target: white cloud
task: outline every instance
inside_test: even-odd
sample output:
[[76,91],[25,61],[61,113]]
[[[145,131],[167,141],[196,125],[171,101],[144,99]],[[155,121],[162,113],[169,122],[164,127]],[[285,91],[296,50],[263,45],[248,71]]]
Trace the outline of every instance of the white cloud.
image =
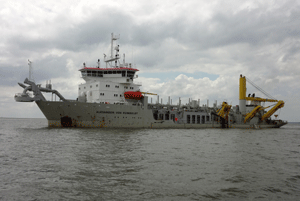
[[[154,78],[139,78],[143,83],[143,90],[159,94],[166,102],[168,94],[178,101],[179,95],[185,102],[190,98],[204,100],[203,105],[209,98],[211,105],[214,100],[222,101],[226,99],[237,105],[238,99],[238,82],[239,74],[245,75],[275,97],[289,100],[284,109],[295,114],[286,116],[287,120],[298,121],[300,109],[296,107],[297,111],[291,109],[291,103],[295,104],[293,94],[299,93],[300,33],[300,3],[292,0],[280,2],[268,1],[192,1],[179,1],[167,0],[141,1],[137,0],[127,1],[33,1],[1,1],[0,16],[0,29],[2,37],[0,43],[0,89],[6,91],[21,92],[22,88],[17,87],[17,82],[22,82],[28,74],[27,59],[32,60],[34,65],[34,74],[36,81],[43,83],[51,78],[54,87],[58,90],[67,98],[77,98],[77,84],[81,82],[78,70],[84,61],[89,66],[95,66],[98,58],[103,59],[103,53],[109,53],[110,32],[120,33],[121,52],[125,51],[128,63],[133,59],[142,74],[151,73]],[[0,99],[0,104],[7,104],[1,110],[1,116],[19,116],[16,106],[9,102],[13,101],[13,93],[4,93]],[[162,72],[178,73],[176,78],[157,79]],[[217,75],[217,79],[191,76],[200,72]],[[260,93],[249,86],[249,93]],[[31,109],[25,114],[40,115],[36,112],[30,113]]]

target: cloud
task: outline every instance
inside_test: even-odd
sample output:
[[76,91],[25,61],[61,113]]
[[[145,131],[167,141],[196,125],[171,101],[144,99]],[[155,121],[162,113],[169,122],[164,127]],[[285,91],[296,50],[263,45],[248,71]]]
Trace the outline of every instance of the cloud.
[[[84,62],[89,66],[95,66],[97,59],[103,60],[103,53],[110,53],[110,33],[120,34],[121,55],[125,51],[127,62],[133,62],[140,70],[142,76],[138,79],[143,82],[143,90],[158,93],[167,101],[168,94],[176,99],[180,97],[186,100],[190,98],[203,100],[207,99],[220,101],[227,99],[236,102],[238,98],[238,78],[240,74],[245,75],[275,97],[290,99],[291,95],[299,92],[299,77],[300,73],[299,62],[300,4],[296,1],[273,2],[249,1],[208,1],[161,1],[157,0],[146,2],[134,0],[105,2],[93,1],[55,1],[51,2],[37,1],[5,1],[0,9],[0,29],[2,36],[0,43],[0,87],[4,89],[17,90],[17,82],[22,82],[28,75],[27,59],[33,60],[34,76],[37,82],[44,83],[50,79],[55,87],[67,98],[77,98],[77,84],[81,82],[78,71]],[[13,93],[1,97],[0,101],[7,102]],[[247,90],[258,93],[254,87]],[[148,72],[154,77],[145,76]],[[11,104],[7,108],[13,110]],[[205,75],[198,77],[199,73]],[[8,114],[4,110],[2,114]]]

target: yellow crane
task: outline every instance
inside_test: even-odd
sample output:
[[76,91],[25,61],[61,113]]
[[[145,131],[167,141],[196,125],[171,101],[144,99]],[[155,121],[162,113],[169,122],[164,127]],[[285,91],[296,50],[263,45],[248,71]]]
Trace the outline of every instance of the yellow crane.
[[260,111],[270,107],[271,106],[266,107],[263,107],[259,105],[256,107],[252,110],[252,111],[247,114],[246,115],[244,121],[245,124],[247,121],[252,119],[256,114],[257,113]]
[[258,105],[258,106],[254,108],[251,112],[247,114],[244,120],[244,123],[248,122],[247,121],[247,120],[251,120],[253,118],[257,112],[259,112],[262,107],[263,106]]
[[228,115],[230,111],[231,107],[231,105],[228,105],[227,102],[224,101],[222,104],[222,108],[219,110],[218,115],[219,116],[223,118],[224,119],[228,120]]
[[280,100],[279,100],[277,104],[273,107],[266,113],[262,116],[261,120],[263,120],[270,117],[272,115],[279,109],[283,107],[284,105],[284,101]]
[[[240,78],[240,87],[239,91],[240,95],[240,108],[243,108],[244,113],[246,109],[246,101],[268,102],[277,102],[277,104],[273,107],[266,113],[262,116],[261,120],[268,118],[273,115],[276,111],[284,106],[284,101],[275,99],[275,98],[270,95],[262,89],[256,85],[249,79],[246,80],[246,77],[241,75]],[[257,89],[267,96],[271,98],[269,99],[265,98],[253,97],[246,97],[246,81],[248,82]],[[269,107],[263,108],[259,105],[260,106],[256,106],[250,113],[247,113],[245,118],[244,123],[246,123],[246,121],[252,119],[255,115],[258,112],[264,109],[268,108]]]

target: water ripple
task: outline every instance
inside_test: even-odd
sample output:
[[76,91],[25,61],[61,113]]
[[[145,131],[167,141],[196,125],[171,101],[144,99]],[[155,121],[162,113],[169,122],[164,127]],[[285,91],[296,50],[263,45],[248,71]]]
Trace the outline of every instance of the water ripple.
[[46,127],[47,122],[42,119],[2,119],[2,125],[0,132],[0,164],[0,200],[7,200],[297,200],[300,196],[300,176],[299,172],[300,162],[299,150],[300,138],[298,132],[300,125],[293,125],[285,129],[253,130],[204,129],[200,130],[191,129],[187,130],[173,129],[160,130],[138,129],[59,129]]

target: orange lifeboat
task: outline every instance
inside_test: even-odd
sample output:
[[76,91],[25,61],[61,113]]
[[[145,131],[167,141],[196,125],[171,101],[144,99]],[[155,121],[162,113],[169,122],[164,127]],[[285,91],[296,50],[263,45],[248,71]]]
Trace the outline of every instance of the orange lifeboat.
[[143,97],[142,93],[138,91],[128,91],[124,93],[125,100],[126,99],[128,99],[141,100]]

